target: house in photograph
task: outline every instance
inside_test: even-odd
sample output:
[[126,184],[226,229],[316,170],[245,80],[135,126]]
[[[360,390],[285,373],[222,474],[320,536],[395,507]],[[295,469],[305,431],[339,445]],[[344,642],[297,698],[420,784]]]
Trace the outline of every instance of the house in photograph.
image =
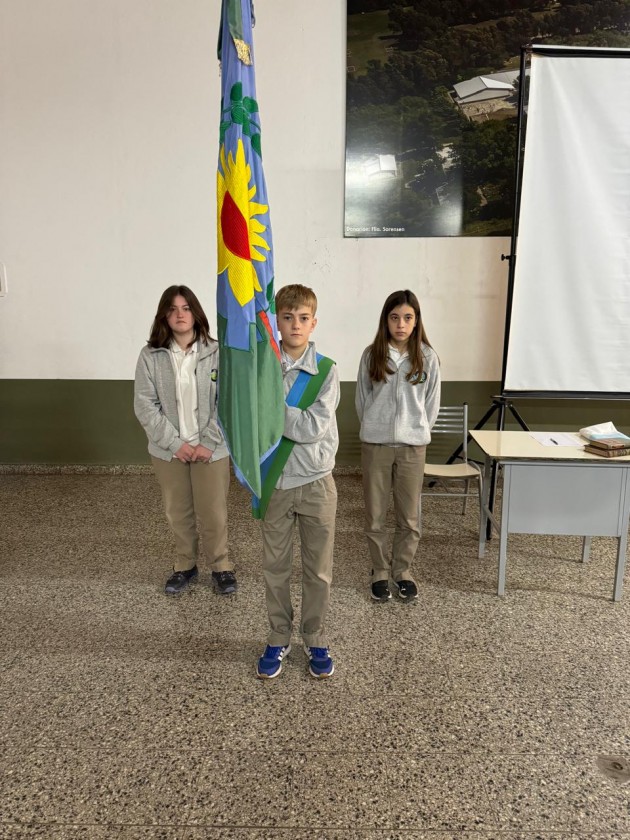
[[363,163],[364,174],[369,181],[378,180],[385,180],[397,177],[398,173],[396,158],[395,154],[375,154]]
[[514,70],[491,74],[477,76],[454,85],[451,95],[455,103],[469,120],[479,119],[491,113],[503,110],[516,111],[516,104],[514,99],[517,89],[519,70]]

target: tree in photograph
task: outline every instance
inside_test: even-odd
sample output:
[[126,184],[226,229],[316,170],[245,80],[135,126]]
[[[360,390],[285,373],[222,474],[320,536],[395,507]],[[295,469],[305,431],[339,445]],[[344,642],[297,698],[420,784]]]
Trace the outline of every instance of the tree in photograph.
[[389,154],[399,152],[402,147],[400,109],[395,105],[365,105],[349,109],[347,113],[346,139],[348,148],[352,150],[353,154]]
[[[396,100],[400,94],[395,94],[390,83],[389,73],[385,70],[381,61],[373,59],[367,62],[367,72],[357,77],[349,75],[347,79],[347,86],[346,95],[348,107],[352,107],[373,104],[388,104]],[[411,82],[407,82],[405,93],[413,94],[413,87]]]
[[480,213],[487,218],[501,218],[510,216],[512,203],[516,124],[512,121],[489,121],[481,124],[470,124],[462,133],[461,140],[454,144],[454,157],[461,167],[461,174],[464,193],[464,204],[467,222],[479,218]]
[[480,186],[489,181],[496,184],[512,180],[513,175],[516,126],[512,121],[490,121],[482,123],[470,123],[462,133],[461,140],[454,150],[463,169],[465,180]]
[[389,14],[389,26],[391,31],[398,36],[401,49],[412,51],[417,49],[421,43],[439,35],[443,31],[445,23],[442,15],[435,16],[423,8],[415,8],[400,4],[394,4]]
[[630,3],[626,0],[601,0],[601,2],[589,3],[564,4],[551,16],[550,25],[554,33],[565,37],[600,30],[605,31],[615,29],[620,29],[627,32],[630,25]]
[[378,213],[375,217],[381,220],[387,220],[387,225],[391,227],[403,227],[407,235],[422,235],[425,226],[429,224],[433,215],[434,203],[432,198],[422,193],[403,188],[384,195],[377,201]]
[[546,32],[548,28],[539,21],[529,11],[523,10],[518,12],[512,17],[505,18],[497,22],[496,27],[503,39],[505,49],[508,55],[518,55],[522,46],[530,41],[540,33],[541,29]]

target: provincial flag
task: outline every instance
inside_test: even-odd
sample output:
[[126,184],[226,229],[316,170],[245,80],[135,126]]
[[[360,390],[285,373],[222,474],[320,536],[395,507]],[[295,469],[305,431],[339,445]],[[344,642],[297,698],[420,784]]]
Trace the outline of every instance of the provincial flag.
[[261,130],[255,84],[251,0],[223,0],[219,38],[222,89],[217,194],[218,273],[217,298],[218,328],[220,349],[219,418],[238,478],[258,498],[261,494],[261,465],[278,447],[284,428],[284,395],[274,300],[273,252],[268,200],[261,155]]

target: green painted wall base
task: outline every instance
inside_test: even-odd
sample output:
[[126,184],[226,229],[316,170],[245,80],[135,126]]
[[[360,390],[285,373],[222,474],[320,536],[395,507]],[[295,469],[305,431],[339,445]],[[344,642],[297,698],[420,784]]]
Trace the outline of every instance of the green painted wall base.
[[55,380],[2,380],[0,384],[0,463],[11,464],[29,463],[36,464],[121,464],[149,462],[145,435],[133,412],[133,381]]
[[[1,380],[0,388],[0,464],[143,464],[149,462],[145,436],[133,413],[133,381],[54,380]],[[575,431],[582,426],[612,420],[619,429],[630,434],[630,410],[627,403],[591,400],[529,400],[513,400],[517,410],[530,428]],[[340,466],[354,466],[360,463],[359,425],[354,408],[355,382],[342,382],[338,418],[340,445],[337,461]],[[442,405],[468,402],[471,428],[475,425],[491,406],[493,395],[499,392],[499,382],[445,382],[442,389]],[[450,442],[432,445],[432,460],[444,460],[453,448]],[[508,413],[506,428],[520,428]],[[495,415],[485,428],[497,428]]]

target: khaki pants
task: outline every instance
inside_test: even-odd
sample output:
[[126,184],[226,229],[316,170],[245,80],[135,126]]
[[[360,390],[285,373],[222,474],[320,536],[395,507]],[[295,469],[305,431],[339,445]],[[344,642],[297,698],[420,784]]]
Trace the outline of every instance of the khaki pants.
[[[391,574],[394,581],[413,580],[411,568],[420,538],[419,508],[426,453],[426,446],[390,446],[362,443],[362,465],[365,506],[365,530],[372,566],[372,581],[387,580]],[[388,536],[386,526],[386,519],[390,495],[393,491],[395,522],[391,565],[388,558]]]
[[327,647],[323,629],[329,604],[332,569],[337,493],[332,474],[323,478],[292,489],[274,490],[261,526],[263,541],[263,570],[270,629],[268,644],[275,646],[288,645],[291,639],[293,616],[290,588],[293,558],[293,538],[295,522],[298,526],[301,542],[302,580],[302,607],[301,634],[306,646]]
[[169,462],[152,456],[153,468],[161,489],[167,520],[175,536],[176,550],[175,571],[184,571],[193,568],[197,562],[199,540],[196,523],[198,517],[204,552],[213,571],[227,571],[233,569],[228,560],[227,525],[227,498],[230,480],[229,461],[227,457],[211,463],[184,463],[174,458]]

